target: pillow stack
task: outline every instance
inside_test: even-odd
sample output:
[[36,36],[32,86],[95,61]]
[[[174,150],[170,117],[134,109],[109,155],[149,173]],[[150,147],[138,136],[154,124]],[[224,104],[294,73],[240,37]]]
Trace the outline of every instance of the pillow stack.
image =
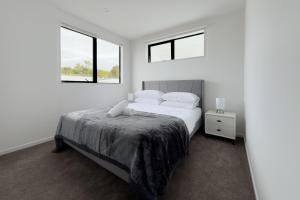
[[200,99],[198,96],[192,93],[184,92],[170,92],[162,95],[162,97],[161,97],[164,101],[164,102],[160,104],[163,106],[175,107],[182,108],[193,109],[197,107],[199,103]]
[[164,93],[160,91],[156,90],[143,90],[141,91],[137,91],[135,94],[135,102],[148,104],[157,105],[161,104],[162,100],[162,98],[161,98]]
[[173,107],[179,108],[192,109],[196,108],[199,104],[200,98],[196,95],[192,93],[186,92],[174,92],[164,93],[160,91],[156,90],[143,90],[141,91],[137,91],[135,94],[135,102],[140,103],[156,105],[160,105],[164,106]]

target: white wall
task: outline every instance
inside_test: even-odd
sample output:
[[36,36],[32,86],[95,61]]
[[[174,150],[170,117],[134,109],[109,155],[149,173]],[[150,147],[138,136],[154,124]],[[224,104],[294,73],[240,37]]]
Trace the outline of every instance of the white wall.
[[246,35],[245,68],[245,94],[246,116],[246,144],[249,158],[251,162],[252,172],[259,200],[296,200],[300,199],[299,181],[300,179],[300,159],[299,155],[300,149],[300,133],[298,128],[300,108],[300,78],[299,80],[300,68],[299,50],[300,42],[300,28],[299,24],[300,14],[299,10],[300,6],[300,2],[296,0],[248,0],[246,11]]
[[[36,0],[21,1],[15,0],[2,0],[0,7],[0,23],[1,27],[0,36],[0,63],[1,67],[0,82],[0,154],[12,150],[21,145],[45,139],[53,136],[55,132],[59,116],[65,112],[87,108],[96,106],[101,107],[111,104],[125,97],[131,86],[130,71],[130,45],[128,41],[106,30],[69,15],[64,14],[44,1]],[[98,35],[102,38],[108,40],[124,45],[123,70],[123,85],[99,84],[61,83],[59,73],[60,68],[59,63],[59,24],[63,22]]]
[[[215,109],[215,97],[225,97],[227,110],[238,113],[238,118],[237,129],[240,134],[244,133],[244,117],[243,80],[244,38],[244,13],[240,11],[212,19],[199,21],[145,37],[133,42],[132,46],[133,56],[132,60],[133,66],[133,89],[137,90],[141,88],[141,82],[144,80],[164,80],[205,79],[205,105],[206,109]],[[184,31],[197,27],[206,26],[206,56],[201,58],[197,58],[169,61],[157,63],[147,63],[147,57],[146,42],[159,37]]]

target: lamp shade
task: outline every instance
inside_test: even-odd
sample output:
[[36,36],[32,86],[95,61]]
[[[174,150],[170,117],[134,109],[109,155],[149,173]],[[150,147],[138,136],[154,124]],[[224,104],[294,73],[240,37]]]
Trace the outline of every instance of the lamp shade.
[[216,98],[216,109],[217,111],[221,111],[224,112],[225,108],[225,98]]
[[134,101],[134,94],[132,93],[128,93],[128,101]]

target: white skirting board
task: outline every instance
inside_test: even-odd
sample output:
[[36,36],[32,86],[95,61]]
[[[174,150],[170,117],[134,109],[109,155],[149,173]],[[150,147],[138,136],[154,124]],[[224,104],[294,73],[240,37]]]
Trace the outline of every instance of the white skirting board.
[[40,144],[53,140],[54,138],[52,135],[51,137],[40,139],[35,141],[20,145],[13,147],[0,151],[0,156],[5,154],[12,153],[12,152],[27,148]]
[[258,200],[260,200],[259,197],[257,189],[256,184],[254,177],[252,166],[251,160],[248,153],[248,146],[246,142],[245,141],[245,145],[246,153],[247,157],[250,170],[252,184],[253,184],[254,191],[255,195],[255,199]]

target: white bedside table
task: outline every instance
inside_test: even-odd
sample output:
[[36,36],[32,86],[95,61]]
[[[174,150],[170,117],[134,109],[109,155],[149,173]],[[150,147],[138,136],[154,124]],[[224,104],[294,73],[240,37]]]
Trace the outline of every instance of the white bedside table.
[[235,113],[225,112],[224,114],[216,113],[216,111],[207,111],[205,114],[205,133],[208,134],[219,136],[235,140],[236,136],[236,115]]

